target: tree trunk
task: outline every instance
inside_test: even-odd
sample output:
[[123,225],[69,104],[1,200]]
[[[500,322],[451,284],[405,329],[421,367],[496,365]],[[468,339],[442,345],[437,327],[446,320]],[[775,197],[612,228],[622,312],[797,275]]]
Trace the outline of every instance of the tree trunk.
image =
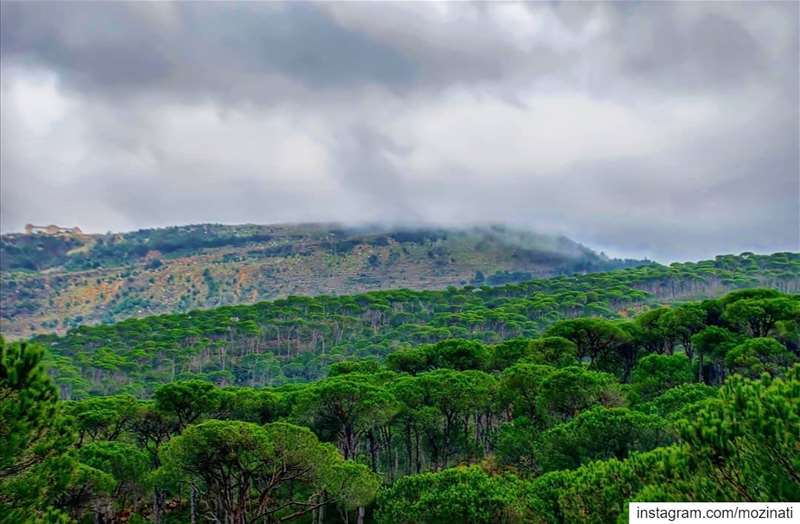
[[372,471],[377,473],[377,448],[376,439],[373,431],[371,430],[368,434],[368,441],[371,463]]
[[190,486],[190,524],[196,524],[196,489],[193,483]]
[[413,459],[412,455],[413,451],[412,449],[411,430],[410,426],[406,426],[405,436],[406,436],[405,442],[406,448],[406,457],[407,461],[406,470],[406,474],[409,475],[412,473],[413,463]]
[[703,383],[705,382],[703,374],[704,356],[702,352],[698,351],[699,366],[698,367],[698,382]]
[[358,507],[358,511],[357,524],[364,524],[365,509],[363,506],[359,506],[361,507]]
[[414,429],[415,437],[415,441],[416,461],[415,467],[416,465],[416,473],[420,473],[421,471],[420,445],[420,438],[418,430]]
[[683,340],[684,350],[685,352],[690,361],[693,359],[694,354],[694,350],[693,346],[689,337],[688,336]]
[[163,493],[158,488],[154,489],[153,504],[153,520],[154,524],[159,524],[161,520],[161,511],[163,504]]

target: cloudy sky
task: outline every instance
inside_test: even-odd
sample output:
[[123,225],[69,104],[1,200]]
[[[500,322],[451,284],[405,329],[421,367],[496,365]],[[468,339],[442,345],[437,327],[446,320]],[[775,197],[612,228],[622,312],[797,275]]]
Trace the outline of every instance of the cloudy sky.
[[303,221],[463,224],[497,222],[561,233],[615,255],[646,256],[664,261],[697,259],[725,252],[800,250],[798,55],[798,2],[722,2],[470,4],[392,3],[228,3],[18,3],[2,2],[2,139],[0,203],[3,232],[20,230],[25,223],[77,225],[92,233],[198,222],[263,223]]

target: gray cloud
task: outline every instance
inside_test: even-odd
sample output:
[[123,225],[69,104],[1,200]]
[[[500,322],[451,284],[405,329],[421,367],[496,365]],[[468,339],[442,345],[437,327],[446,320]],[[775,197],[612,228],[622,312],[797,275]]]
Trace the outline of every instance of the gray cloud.
[[323,3],[1,3],[2,83],[0,209],[3,231],[19,230],[25,222],[78,224],[93,232],[193,222],[264,222],[334,220],[349,222],[470,224],[491,221],[557,231],[612,253],[669,260],[708,257],[722,252],[800,250],[800,216],[798,80],[798,4],[785,2],[531,3]]

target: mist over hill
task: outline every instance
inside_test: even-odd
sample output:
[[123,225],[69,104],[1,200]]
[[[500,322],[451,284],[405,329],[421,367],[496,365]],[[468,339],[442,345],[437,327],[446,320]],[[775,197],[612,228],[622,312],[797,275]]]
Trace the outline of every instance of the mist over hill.
[[180,312],[223,305],[243,304],[295,295],[347,294],[371,290],[405,288],[428,290],[471,284],[492,286],[559,275],[601,271],[643,265],[647,261],[611,259],[565,237],[543,234],[495,225],[460,229],[433,227],[345,226],[330,224],[254,225],[204,224],[93,235],[61,229],[41,233],[3,235],[0,244],[0,269],[3,273],[0,297],[2,333],[11,338],[49,331],[61,332],[78,325],[114,321],[160,313]]

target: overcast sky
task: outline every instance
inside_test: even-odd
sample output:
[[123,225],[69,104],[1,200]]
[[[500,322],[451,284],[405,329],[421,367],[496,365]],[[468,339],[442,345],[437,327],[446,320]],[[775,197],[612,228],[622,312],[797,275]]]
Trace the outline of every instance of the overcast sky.
[[3,232],[22,230],[24,223],[78,225],[91,233],[200,222],[263,223],[310,221],[463,224],[498,222],[561,233],[615,255],[649,257],[664,261],[698,259],[726,252],[800,250],[800,196],[798,70],[798,2],[721,2],[472,4],[388,3],[265,4],[245,3],[16,3],[2,2],[1,218]]

